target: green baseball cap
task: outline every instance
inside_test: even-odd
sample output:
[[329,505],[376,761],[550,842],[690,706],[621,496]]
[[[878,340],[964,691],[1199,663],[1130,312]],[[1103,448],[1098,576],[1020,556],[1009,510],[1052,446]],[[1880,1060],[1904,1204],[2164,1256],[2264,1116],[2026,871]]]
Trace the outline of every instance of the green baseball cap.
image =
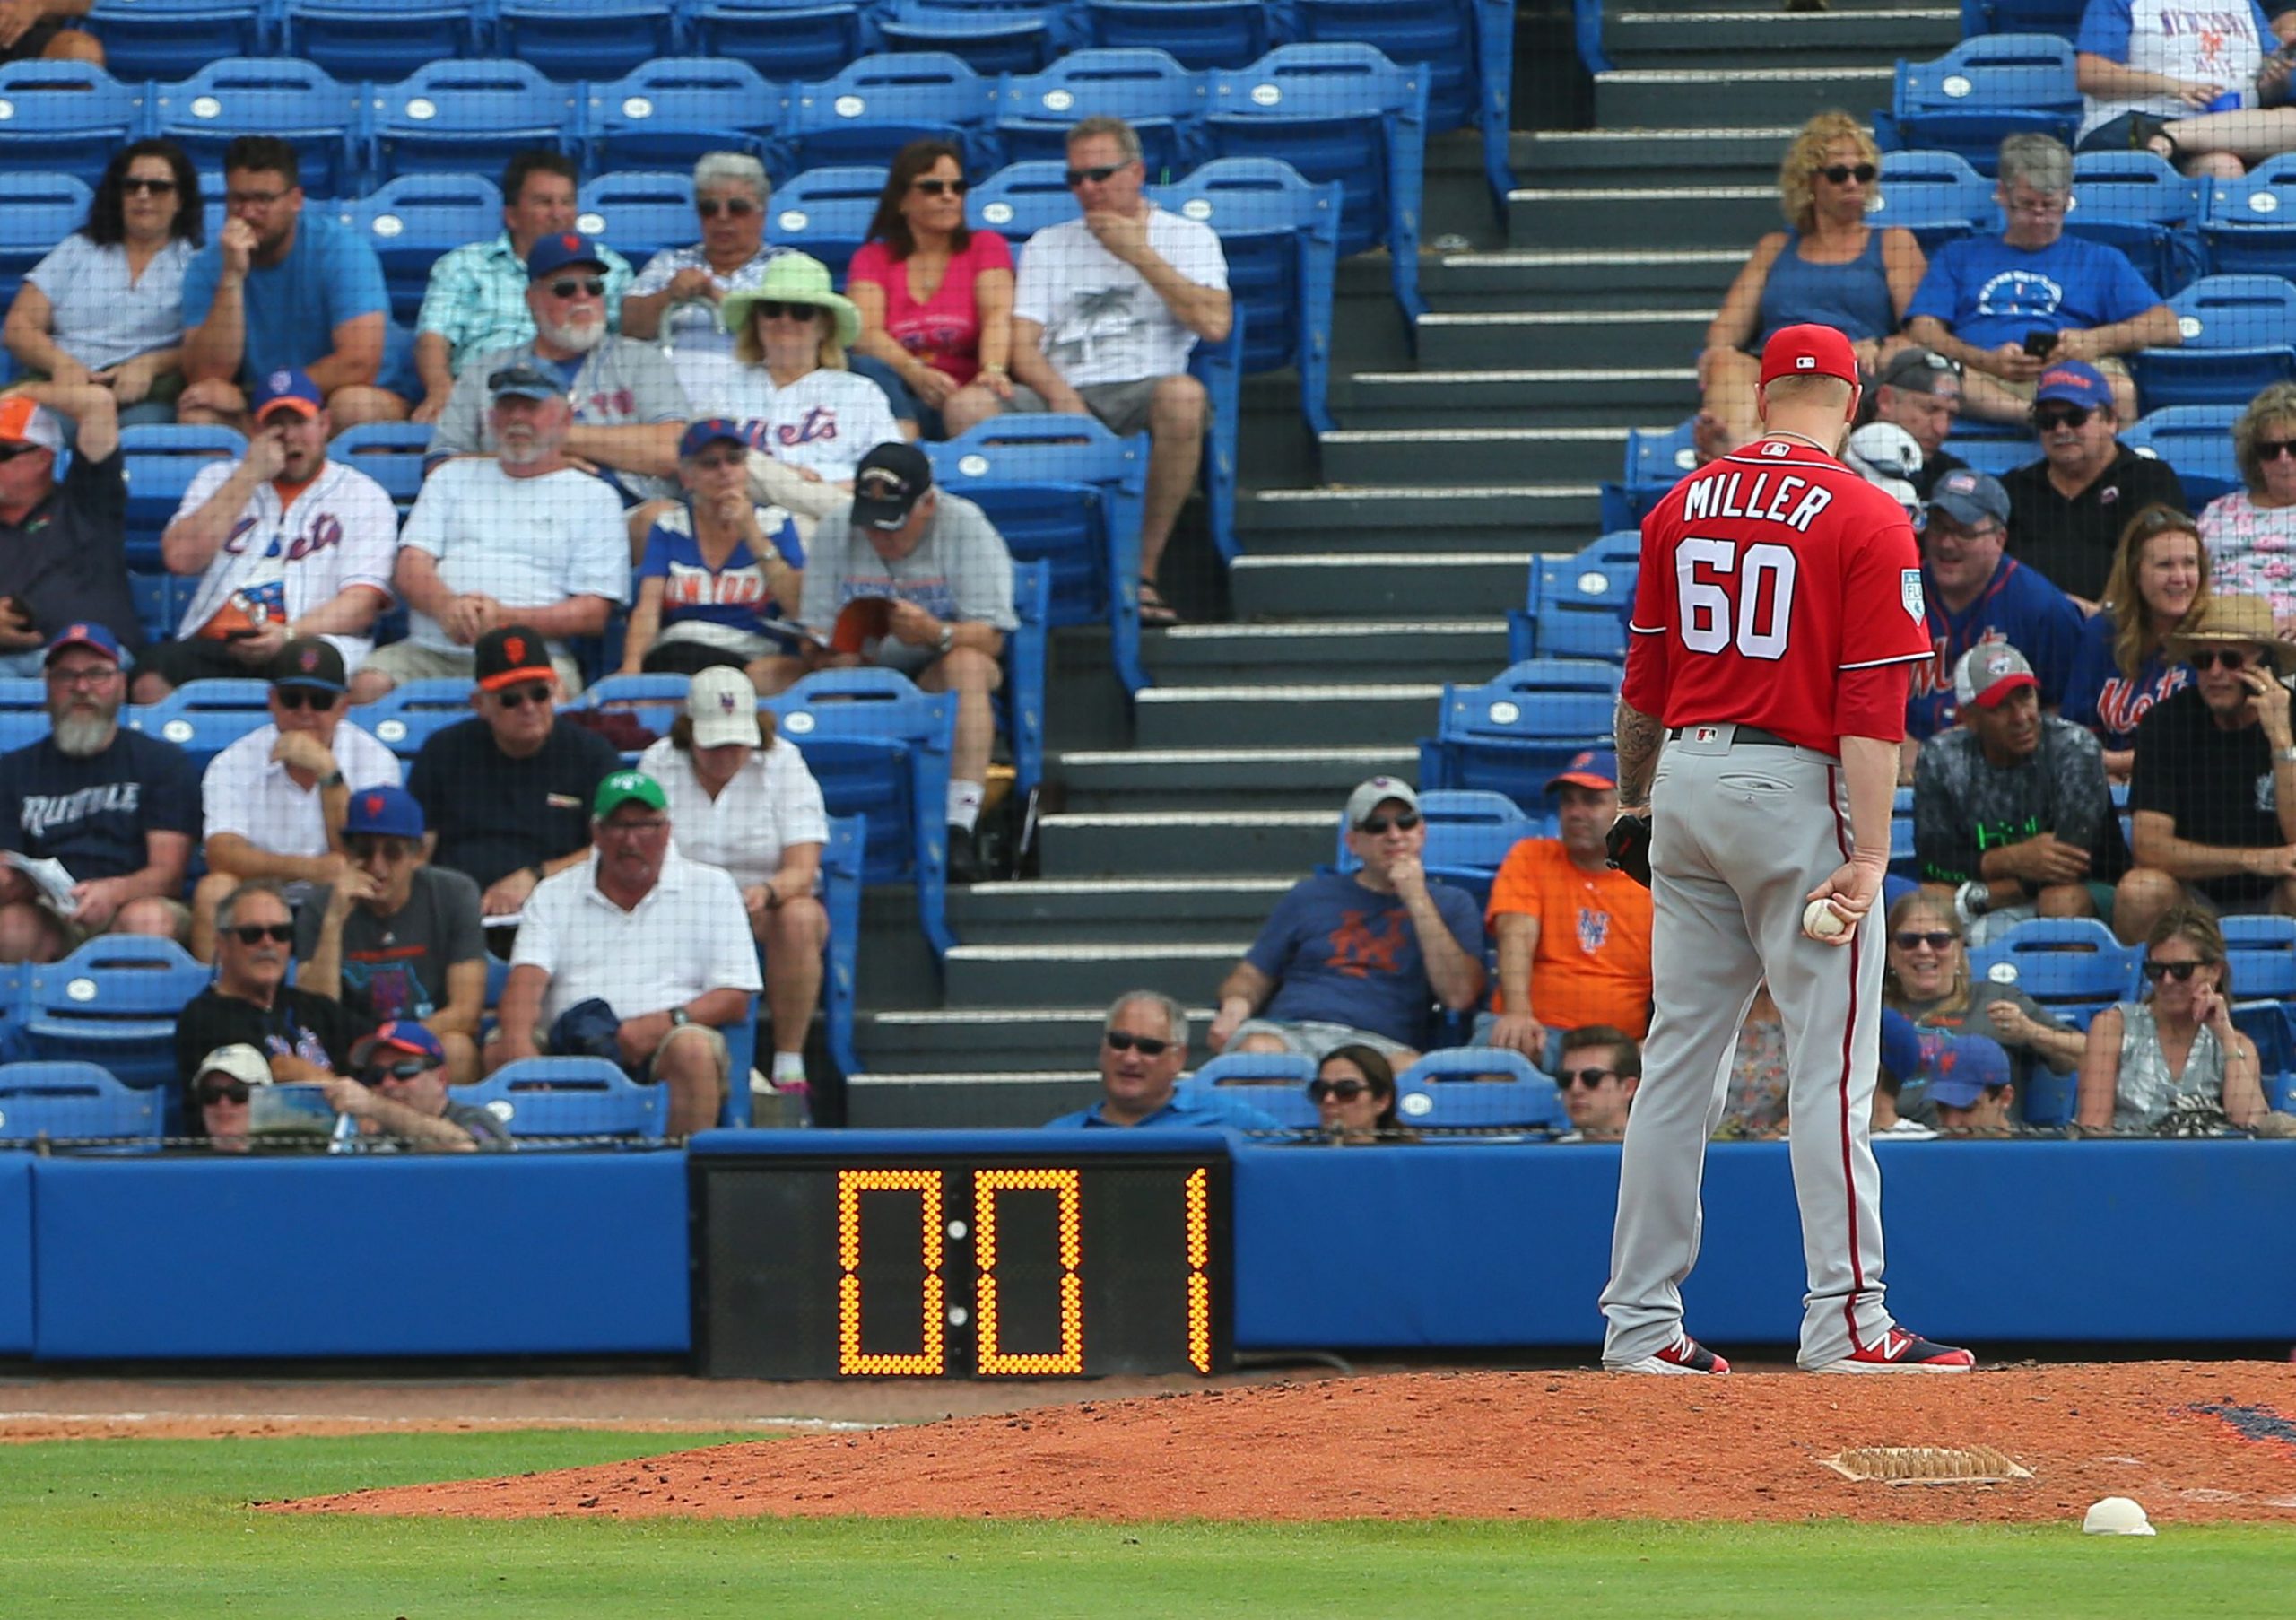
[[655,810],[666,810],[666,799],[661,786],[648,775],[636,771],[622,771],[613,773],[603,780],[596,793],[593,808],[594,819],[603,821],[625,803],[637,802]]

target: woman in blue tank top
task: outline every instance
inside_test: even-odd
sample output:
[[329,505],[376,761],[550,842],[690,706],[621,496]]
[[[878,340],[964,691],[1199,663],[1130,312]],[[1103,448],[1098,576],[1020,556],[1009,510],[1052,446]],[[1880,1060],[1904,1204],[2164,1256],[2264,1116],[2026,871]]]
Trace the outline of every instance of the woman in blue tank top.
[[1799,132],[1780,165],[1780,203],[1791,228],[1764,236],[1735,281],[1709,329],[1697,366],[1703,405],[1695,422],[1695,437],[1701,459],[1728,453],[1760,431],[1755,406],[1760,351],[1770,334],[1786,325],[1819,321],[1848,335],[1861,363],[1869,370],[1903,344],[1894,336],[1926,268],[1926,258],[1909,231],[1869,227],[1866,213],[1878,196],[1878,152],[1865,130],[1846,112],[1816,114]]

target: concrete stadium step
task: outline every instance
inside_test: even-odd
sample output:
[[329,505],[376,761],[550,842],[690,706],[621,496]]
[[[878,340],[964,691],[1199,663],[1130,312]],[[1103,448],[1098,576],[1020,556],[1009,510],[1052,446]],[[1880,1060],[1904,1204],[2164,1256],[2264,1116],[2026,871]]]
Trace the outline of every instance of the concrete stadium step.
[[1403,745],[1431,733],[1442,692],[1437,683],[1287,684],[1256,683],[1238,685],[1149,688],[1135,697],[1135,740],[1141,747]]
[[[1526,427],[1533,424],[1584,425],[1589,419],[1644,421],[1677,420],[1695,406],[1698,397],[1694,366],[1625,370],[1593,368],[1359,372],[1334,394],[1336,411],[1349,430],[1476,427]],[[1615,477],[1615,466],[1605,466],[1596,476]]]
[[1239,558],[1231,569],[1231,588],[1238,616],[1303,619],[1483,616],[1521,604],[1532,553],[1495,551],[1433,553],[1396,552],[1307,553]]
[[[970,1072],[1089,1070],[1095,1063],[1106,1004],[1055,1007],[1036,997],[997,1006],[939,1007],[860,1014],[857,1020],[856,1042],[870,1074],[927,1075],[955,1070]],[[1212,1015],[1208,1008],[1191,1013],[1199,1031]]]
[[1958,8],[1910,6],[1786,14],[1779,4],[1767,14],[1709,8],[1701,4],[1674,10],[1609,10],[1603,30],[1605,50],[1618,68],[1771,66],[1786,62],[1800,67],[1860,65],[1900,57],[1929,59],[1951,48],[1962,35]]
[[[1051,1119],[1096,1103],[1102,1096],[1097,1071],[1067,1069],[1038,1073],[987,1072],[906,1075],[869,1073],[849,1078],[846,1089],[848,1124],[855,1128],[900,1129],[1033,1129]],[[1093,1015],[1093,1038],[1096,1041],[1100,1015]]]
[[1595,75],[1595,122],[1605,128],[1678,128],[1686,126],[1732,129],[1787,124],[1797,126],[1818,111],[1839,108],[1864,120],[1872,110],[1891,105],[1894,78],[1893,65],[1867,66],[1770,66],[1617,70]]
[[[1141,945],[1254,935],[1292,880],[1276,876],[1227,877],[1189,876],[1053,879],[985,884],[951,891],[949,910],[952,928],[968,945],[1088,945],[1117,939]],[[1331,799],[1330,822],[1335,828],[1344,799]]]
[[1437,486],[1565,479],[1596,482],[1620,475],[1629,425],[1611,426],[1428,426],[1339,430],[1320,437],[1325,466],[1347,467],[1351,475],[1395,483],[1420,482]]
[[[1051,772],[1062,793],[1061,811],[1080,814],[1202,811],[1206,809],[1318,811],[1330,814],[1359,781],[1382,773],[1416,780],[1418,757],[1413,743],[1394,745],[1306,747],[1084,750],[1062,752],[1054,758]],[[1489,669],[1471,678],[1489,678]]]
[[1104,1007],[1115,996],[1147,985],[1189,1002],[1207,1002],[1256,936],[1257,928],[1223,938],[1200,938],[1193,943],[983,945],[959,945],[944,957],[944,976],[949,1002],[957,1006],[1010,1004],[1028,997],[1053,1004]]
[[1564,189],[1674,185],[1774,187],[1780,161],[1796,131],[1795,126],[1765,126],[1743,129],[1607,129],[1538,131],[1522,144],[1513,167],[1517,179],[1527,186]]
[[[1430,370],[1658,368],[1693,362],[1715,312],[1711,306],[1701,309],[1646,309],[1592,312],[1573,309],[1457,314],[1431,313],[1419,323],[1422,366]],[[1326,477],[1346,477],[1344,466],[1336,472],[1326,462]]]
[[[1251,557],[1269,561],[1283,556],[1344,554],[1352,549],[1382,553],[1408,548],[1432,553],[1516,553],[1529,545],[1542,550],[1576,550],[1598,531],[1600,519],[1599,487],[1594,483],[1451,489],[1346,485],[1248,491],[1239,497],[1237,522],[1245,549]],[[1384,597],[1378,604],[1351,605],[1334,616],[1456,616],[1486,611],[1449,598],[1431,613]],[[1292,608],[1259,590],[1249,607],[1238,604],[1239,616],[1315,616],[1313,599]]]
[[1736,245],[1742,259],[1761,232],[1783,226],[1775,184],[1635,186],[1596,188],[1523,187],[1509,192],[1508,198],[1509,242],[1526,247],[1616,247],[1631,250],[1659,240],[1674,247]]
[[1189,810],[1165,812],[1058,813],[1043,816],[1039,823],[1039,875],[1058,878],[1188,875],[1299,876],[1332,858],[1335,848],[1334,813],[1329,804],[1312,810]]
[[1623,249],[1515,248],[1500,251],[1450,255],[1435,261],[1422,273],[1432,308],[1446,313],[1504,312],[1552,304],[1584,310],[1716,307],[1745,259],[1752,243],[1749,240],[1732,246]]
[[1147,662],[1157,684],[1169,689],[1259,680],[1288,684],[1349,682],[1373,672],[1386,682],[1422,682],[1483,678],[1470,674],[1504,658],[1507,628],[1502,618],[1471,620],[1346,621],[1281,624],[1211,624],[1181,626],[1155,634],[1149,642]]

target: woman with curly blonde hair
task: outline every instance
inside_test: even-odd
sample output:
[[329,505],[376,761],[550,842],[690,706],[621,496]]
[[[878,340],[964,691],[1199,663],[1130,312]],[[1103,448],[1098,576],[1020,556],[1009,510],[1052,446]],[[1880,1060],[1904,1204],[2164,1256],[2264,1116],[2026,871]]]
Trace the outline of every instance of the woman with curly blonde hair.
[[2221,594],[2261,596],[2270,601],[2279,639],[2296,640],[2296,382],[2270,385],[2253,398],[2232,429],[2236,461],[2246,488],[2216,498],[2202,511],[2198,531],[2213,556]]
[[2188,684],[2191,669],[2165,652],[2169,638],[2196,616],[2213,592],[2211,551],[2193,518],[2172,507],[2156,502],[2143,509],[2124,527],[2107,580],[2101,610],[2085,622],[2065,694],[2062,716],[2093,731],[2102,745],[2107,774],[2115,780],[2126,780],[2133,765],[2135,727],[2146,711]]
[[1838,110],[1817,114],[1798,133],[1782,161],[1778,187],[1788,230],[1764,235],[1730,288],[1709,329],[1697,367],[1703,404],[1695,422],[1696,443],[1702,458],[1727,453],[1760,431],[1754,402],[1761,346],[1776,329],[1801,322],[1820,322],[1844,331],[1867,370],[1901,344],[1894,336],[1926,269],[1926,258],[1909,231],[1868,226],[1866,215],[1879,199],[1879,154],[1870,136],[1849,114]]

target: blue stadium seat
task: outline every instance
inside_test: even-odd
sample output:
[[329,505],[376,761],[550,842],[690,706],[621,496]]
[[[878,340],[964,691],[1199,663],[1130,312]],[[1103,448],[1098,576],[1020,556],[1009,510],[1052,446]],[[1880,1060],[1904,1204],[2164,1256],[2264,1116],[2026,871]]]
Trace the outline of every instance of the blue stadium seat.
[[0,1142],[126,1137],[155,1147],[164,1133],[165,1095],[156,1089],[128,1086],[98,1063],[83,1061],[33,1061],[0,1064]]
[[869,15],[872,7],[857,0],[694,0],[686,12],[691,49],[697,55],[739,61],[784,80],[825,78],[876,47],[875,30]]
[[1312,431],[1329,432],[1336,427],[1326,400],[1343,188],[1335,181],[1313,186],[1281,161],[1261,159],[1222,159],[1205,164],[1178,185],[1153,188],[1152,196],[1159,206],[1211,226],[1221,240],[1232,300],[1247,319],[1242,366],[1247,374],[1290,367],[1299,372],[1301,411]]
[[404,515],[421,491],[423,461],[432,431],[430,424],[408,422],[361,423],[338,432],[329,443],[329,457],[363,472],[381,484]]
[[771,170],[781,166],[770,139],[780,118],[782,92],[745,63],[687,57],[646,62],[614,82],[588,84],[584,122],[588,169],[595,173],[621,170],[688,170],[701,155],[713,151],[739,151],[759,158]]
[[2285,274],[2296,259],[2296,153],[2283,153],[2257,163],[2240,179],[2213,179],[2204,189],[2199,228],[2211,271],[2219,274]]
[[2057,33],[2069,41],[2076,37],[2087,0],[1961,0],[1961,31],[1965,39],[1990,33]]
[[673,57],[680,48],[681,33],[673,0],[493,0],[496,48],[500,53],[531,64],[550,78],[565,81],[603,79],[635,69],[649,60]]
[[156,642],[173,636],[185,609],[197,590],[198,578],[180,578],[170,574],[131,571],[127,578],[139,623],[144,627],[148,640]]
[[1536,564],[1536,644],[1542,657],[1624,660],[1626,639],[1623,617],[1631,602],[1639,563],[1588,564],[1575,557]]
[[1232,562],[1242,550],[1235,528],[1242,403],[1243,356],[1248,331],[1248,313],[1239,305],[1233,308],[1230,334],[1221,344],[1197,341],[1191,353],[1187,370],[1205,388],[1213,415],[1205,434],[1202,474],[1211,538],[1222,562]]
[[1081,41],[1070,22],[1068,0],[885,0],[876,13],[876,28],[885,51],[938,51],[953,55],[983,74],[1036,72],[1047,66],[1065,46]]
[[1999,214],[1992,181],[1978,174],[1964,159],[1949,151],[1893,151],[1882,154],[1880,194],[1866,215],[1874,225],[1910,230],[1926,254],[1945,242],[1997,226]]
[[154,86],[152,117],[158,133],[181,144],[203,176],[221,171],[224,152],[234,139],[248,135],[275,135],[294,144],[300,159],[300,183],[308,196],[331,200],[356,191],[361,161],[356,134],[360,121],[359,91],[354,86],[337,82],[315,64],[285,57],[239,58],[213,62],[181,82]]
[[375,86],[371,130],[372,164],[381,179],[419,172],[499,172],[516,153],[541,147],[572,153],[578,150],[578,108],[573,86],[554,83],[525,63],[511,61],[444,61],[427,64],[396,83]]
[[1111,661],[1128,695],[1150,684],[1140,661],[1138,534],[1146,457],[1145,436],[1121,440],[1095,419],[1053,414],[1006,414],[980,424],[954,440],[926,446],[939,486],[980,504],[1016,560],[1049,563],[1050,624],[1108,623]]
[[1108,114],[1126,118],[1141,139],[1144,164],[1151,179],[1182,173],[1201,156],[1200,120],[1207,104],[1204,81],[1161,49],[1082,49],[1068,53],[1039,73],[1006,78],[1000,88],[996,127],[1009,161],[1065,161],[1066,130],[1082,117]]
[[1016,257],[1028,239],[1044,228],[1078,217],[1079,210],[1074,193],[1065,183],[1064,160],[1018,161],[999,170],[972,187],[968,196],[968,222],[976,229],[994,230],[1009,240]]
[[868,816],[864,873],[870,883],[909,881],[915,884],[921,928],[938,955],[954,945],[946,919],[946,795],[954,729],[954,701],[949,694],[924,694],[896,672],[874,668],[819,670],[765,705],[776,713],[781,734],[799,748],[820,786],[830,814]]
[[215,755],[247,735],[272,722],[266,705],[270,686],[265,679],[197,679],[175,689],[157,703],[131,706],[122,711],[127,727],[158,736],[184,749],[196,769],[203,771]]
[[39,676],[22,677],[0,677],[0,713],[14,711],[45,712],[45,682]]
[[2049,34],[1995,34],[1967,39],[1934,62],[1898,64],[1892,116],[1899,142],[1906,147],[1939,147],[1961,155],[1983,174],[1993,172],[2000,139],[2012,133],[2043,133],[2071,144],[2083,112],[2083,100],[2075,85],[2074,52],[2067,39]]
[[182,1008],[211,981],[211,969],[195,961],[171,939],[111,934],[91,940],[57,962],[32,967],[27,975],[21,1041],[38,1058],[97,1063],[127,1086],[174,1088],[177,1079],[173,1050],[175,1026]]
[[2075,153],[2074,167],[2074,191],[2065,228],[2074,235],[2117,248],[2127,257],[2151,285],[2165,296],[2183,288],[2202,272],[2202,248],[2197,231],[2203,187],[2200,183],[2182,175],[2152,152]]
[[1627,436],[1622,510],[1613,512],[1606,499],[1604,521],[1607,530],[1637,527],[1656,501],[1699,464],[1691,420],[1663,432],[1632,429]]
[[1319,1110],[1305,1089],[1315,1077],[1316,1064],[1305,1056],[1285,1053],[1238,1053],[1215,1056],[1175,1086],[1175,1094],[1210,1109],[1222,1110],[1231,1105],[1251,1109],[1292,1129],[1313,1129],[1320,1125]]
[[1419,224],[1425,159],[1426,86],[1414,70],[1397,66],[1369,45],[1281,46],[1248,67],[1213,75],[1205,126],[1213,151],[1223,157],[1272,157],[1288,162],[1309,181],[1340,181],[1345,188],[1338,251],[1347,257],[1383,243],[1390,252],[1394,295],[1410,321],[1426,313],[1418,285]]
[[1585,660],[1539,659],[1515,666],[1482,686],[1445,685],[1436,737],[1421,742],[1420,788],[1482,788],[1502,793],[1535,814],[1544,813],[1546,781],[1585,749],[1607,745],[1615,702],[1615,666],[1605,666],[1611,678],[1596,685]]
[[[665,1083],[642,1084],[634,1081],[615,1063],[598,1058],[543,1057],[510,1062],[483,1081],[456,1088],[456,1101],[492,1111],[525,1150],[539,1145],[527,1138],[571,1137],[614,1137],[649,1142],[662,1138],[667,1104]],[[573,1147],[596,1144],[564,1143],[554,1145]]]
[[1258,59],[1283,39],[1281,9],[1253,0],[1084,0],[1085,19],[1093,45],[1104,48],[1142,48],[1163,50],[1187,67],[1199,70],[1229,67]]
[[610,675],[591,684],[576,706],[591,711],[619,710],[630,714],[657,736],[666,736],[678,715],[683,713],[691,679],[683,674],[645,673]]
[[1583,563],[1596,566],[1622,563],[1639,565],[1641,554],[1641,536],[1639,528],[1627,528],[1604,534],[1584,546],[1575,556]]
[[1051,563],[1047,560],[1016,562],[1013,566],[1013,605],[1020,627],[1007,639],[1004,663],[1006,678],[997,698],[999,716],[1013,750],[1016,791],[1024,797],[1042,783],[1051,607]]
[[87,17],[91,31],[102,41],[108,71],[123,79],[170,80],[190,74],[206,64],[225,57],[263,56],[268,44],[265,0],[99,0]]
[[826,1041],[831,1061],[842,1076],[863,1072],[854,1041],[857,962],[867,821],[865,814],[830,817],[829,838],[821,856],[822,900],[828,919],[828,938],[824,951],[823,1003]]
[[783,127],[793,168],[800,171],[823,166],[889,163],[909,142],[927,137],[955,142],[965,153],[967,171],[993,166],[996,149],[987,126],[995,109],[995,84],[948,53],[923,51],[873,55],[856,61],[828,79],[793,86]]
[[2228,968],[2232,992],[2239,999],[2296,1000],[2296,919],[2273,915],[2225,916],[2219,920],[2226,944]]
[[2142,947],[2123,945],[2103,924],[2093,919],[2037,919],[2017,924],[2005,936],[1969,954],[1971,980],[1984,979],[2004,962],[2014,971],[2014,984],[2054,1015],[2084,1030],[2097,1011],[2133,995]]
[[1975,469],[1997,478],[2006,472],[2040,458],[2032,440],[2020,438],[1970,438],[1958,435],[1949,438],[1943,448]]
[[283,53],[310,60],[345,80],[389,81],[436,61],[478,54],[484,7],[445,0],[281,0],[279,45]]
[[1302,43],[1362,43],[1377,48],[1392,62],[1423,65],[1428,89],[1428,119],[1431,134],[1471,126],[1476,122],[1478,62],[1475,0],[1419,0],[1406,6],[1389,0],[1291,0],[1295,26],[1292,38]]
[[502,198],[493,181],[475,173],[420,173],[396,178],[370,194],[344,202],[340,210],[341,222],[364,238],[382,265],[395,320],[412,324],[419,315],[432,266],[440,256],[465,244],[499,236],[502,229]]
[[834,280],[843,281],[850,260],[864,241],[887,177],[883,167],[857,165],[810,170],[776,188],[768,206],[766,240],[802,250],[827,265]]
[[0,106],[7,109],[0,120],[0,168],[9,171],[54,170],[71,174],[91,185],[100,179],[114,152],[145,131],[147,84],[117,81],[100,67],[75,61],[33,59],[0,65]]
[[2142,350],[2129,359],[2144,410],[2190,405],[2242,405],[2273,383],[2296,380],[2296,286],[2280,275],[2213,275],[2198,280],[2168,300],[2177,316],[2183,342],[2180,347]]
[[245,440],[229,427],[179,424],[140,424],[122,430],[126,489],[126,560],[130,570],[161,570],[160,537],[192,481],[213,459],[238,459],[245,451]]
[[92,194],[88,182],[62,171],[0,173],[0,309],[13,302],[25,275],[65,237],[80,229],[86,220]]
[[634,264],[641,266],[660,249],[693,244],[700,237],[690,172],[654,170],[613,172],[587,181],[580,189],[577,224],[582,231],[604,240]]
[[433,678],[403,683],[378,701],[349,710],[348,719],[370,732],[402,760],[411,762],[431,735],[472,715],[470,684],[463,680]]
[[[1427,1053],[1397,1077],[1397,1118],[1405,1128],[1467,1128],[1567,1130],[1570,1123],[1552,1080],[1535,1069],[1521,1053],[1503,1049],[1455,1048]],[[1503,1081],[1481,1077],[1505,1075]]]
[[2149,413],[2120,431],[2121,441],[2132,449],[2163,458],[2176,469],[2190,505],[2196,511],[2215,497],[2244,486],[2233,453],[2231,431],[2242,407],[2230,405],[2195,405],[2168,407]]

